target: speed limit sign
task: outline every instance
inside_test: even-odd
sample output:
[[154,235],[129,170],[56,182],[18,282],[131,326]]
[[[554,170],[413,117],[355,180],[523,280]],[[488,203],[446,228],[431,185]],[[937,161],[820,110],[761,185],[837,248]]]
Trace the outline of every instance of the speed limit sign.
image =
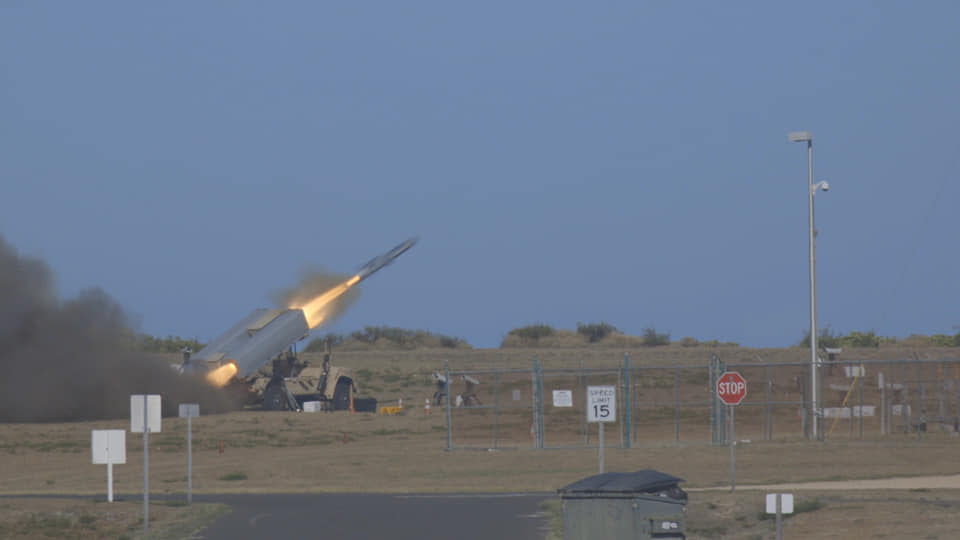
[[615,387],[613,386],[589,386],[587,389],[587,422],[617,422]]

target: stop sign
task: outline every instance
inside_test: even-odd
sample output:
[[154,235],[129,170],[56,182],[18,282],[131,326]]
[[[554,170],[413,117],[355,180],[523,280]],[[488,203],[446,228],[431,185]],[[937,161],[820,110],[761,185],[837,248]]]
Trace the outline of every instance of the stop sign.
[[716,389],[718,397],[727,405],[739,405],[746,395],[747,389],[746,381],[738,372],[730,371],[722,374],[718,380]]

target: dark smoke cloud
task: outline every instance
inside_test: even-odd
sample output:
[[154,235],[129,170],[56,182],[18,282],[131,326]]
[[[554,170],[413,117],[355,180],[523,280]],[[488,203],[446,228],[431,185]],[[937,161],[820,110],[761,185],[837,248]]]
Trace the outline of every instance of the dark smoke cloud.
[[122,418],[129,416],[129,394],[162,394],[165,416],[176,415],[178,403],[199,403],[203,413],[227,410],[237,407],[226,391],[217,390],[194,378],[177,374],[166,359],[137,352],[134,347],[136,333],[126,312],[102,290],[92,289],[66,301],[58,298],[51,271],[43,261],[20,256],[0,235],[0,421],[47,421]]
[[[292,288],[279,290],[274,293],[274,301],[279,305],[285,307],[298,306],[309,300],[322,294],[349,279],[352,275],[339,274],[316,268],[312,268],[302,271],[298,285]],[[328,324],[345,311],[360,295],[359,285],[355,285],[338,298],[330,303],[325,312],[324,322],[320,326]]]

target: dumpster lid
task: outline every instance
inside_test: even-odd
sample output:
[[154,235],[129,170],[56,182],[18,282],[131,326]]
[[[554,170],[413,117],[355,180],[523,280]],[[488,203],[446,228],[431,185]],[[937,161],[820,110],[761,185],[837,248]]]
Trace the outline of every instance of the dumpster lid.
[[632,473],[616,472],[604,473],[588,477],[568,485],[558,490],[560,494],[567,493],[643,493],[673,487],[684,480],[674,476],[651,469],[644,469]]

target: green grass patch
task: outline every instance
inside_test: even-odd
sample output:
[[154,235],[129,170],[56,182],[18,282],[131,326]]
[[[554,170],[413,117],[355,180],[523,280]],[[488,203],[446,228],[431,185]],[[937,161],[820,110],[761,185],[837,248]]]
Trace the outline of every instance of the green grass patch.
[[224,481],[238,481],[247,480],[248,478],[247,474],[242,472],[232,472],[219,477],[219,480]]
[[413,434],[412,430],[405,428],[399,429],[379,429],[372,432],[373,435],[382,435]]

